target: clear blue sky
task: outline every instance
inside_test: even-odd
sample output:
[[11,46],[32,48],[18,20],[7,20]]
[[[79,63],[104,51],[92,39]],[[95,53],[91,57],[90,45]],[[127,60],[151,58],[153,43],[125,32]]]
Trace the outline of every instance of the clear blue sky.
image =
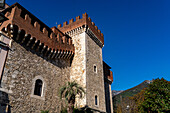
[[170,79],[170,0],[5,0],[10,5],[17,2],[27,9],[41,20],[50,27],[54,26],[63,22],[75,17],[81,15],[86,12],[92,19],[92,20],[98,27],[104,35],[105,39],[105,45],[103,49],[103,57],[104,61],[110,65],[114,74],[114,81],[112,85],[112,90],[124,90],[132,87],[139,84],[145,80],[150,80],[163,77],[169,81]]

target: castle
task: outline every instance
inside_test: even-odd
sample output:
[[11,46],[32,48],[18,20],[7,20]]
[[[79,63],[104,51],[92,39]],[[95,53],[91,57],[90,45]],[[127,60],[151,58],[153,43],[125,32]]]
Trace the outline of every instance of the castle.
[[2,23],[0,27],[1,32],[0,35],[0,106],[0,112],[23,113],[38,113],[42,110],[48,110],[52,113],[60,113],[60,111],[64,105],[64,101],[59,98],[59,88],[64,85],[68,81],[76,81],[84,88],[86,92],[83,99],[76,98],[76,107],[81,108],[89,108],[98,113],[113,113],[111,90],[111,85],[113,81],[113,76],[109,66],[102,60],[102,49],[104,45],[104,36],[88,15],[86,13],[81,16],[83,17],[78,16],[75,21],[72,19],[66,22],[55,27],[50,28],[18,3],[15,3],[1,12],[9,19]]

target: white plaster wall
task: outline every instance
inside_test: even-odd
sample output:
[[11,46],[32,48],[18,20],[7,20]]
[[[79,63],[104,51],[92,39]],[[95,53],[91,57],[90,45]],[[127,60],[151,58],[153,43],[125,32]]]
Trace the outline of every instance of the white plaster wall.
[[1,77],[4,65],[7,53],[7,49],[6,51],[5,49],[0,47],[1,51],[0,49],[0,80],[1,78]]
[[[4,66],[7,54],[8,50],[6,47],[2,47],[0,44],[0,81],[1,79],[2,73]],[[0,39],[0,41],[8,45],[10,45],[11,41],[10,39],[5,36],[1,34]]]

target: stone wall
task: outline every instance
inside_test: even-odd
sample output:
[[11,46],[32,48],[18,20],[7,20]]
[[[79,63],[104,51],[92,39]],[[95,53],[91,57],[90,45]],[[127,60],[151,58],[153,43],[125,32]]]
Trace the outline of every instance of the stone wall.
[[111,85],[113,81],[113,75],[111,69],[110,71],[111,67],[109,66],[103,61],[104,76],[104,82],[105,90],[105,94],[106,108],[107,113],[113,113],[113,109],[112,98],[112,94],[110,93],[112,93],[111,89]]
[[[0,90],[8,93],[9,100],[9,104],[13,107],[11,107],[11,112],[14,113],[28,113],[30,112],[35,113],[39,113],[41,109],[42,110],[50,110],[50,113],[55,113],[53,112],[59,113],[62,104],[58,96],[59,96],[59,89],[65,82],[69,80],[70,74],[70,61],[68,60],[57,59],[54,61],[49,61],[37,54],[33,51],[31,51],[23,46],[13,41],[12,44],[12,51],[9,51],[5,67],[4,72],[2,79],[2,82]],[[36,96],[32,94],[33,90],[34,79],[37,77],[38,78],[42,78],[43,80],[44,87],[42,96]]]
[[[71,65],[71,74],[70,79],[73,80],[77,81],[86,91],[86,47],[85,43],[86,41],[85,36],[85,32],[80,32],[79,34],[72,36],[73,43],[75,47],[75,53],[74,58]],[[86,104],[86,95],[84,95],[83,99],[78,99],[77,97],[76,102],[77,102],[76,105],[78,107],[84,107]]]
[[[78,107],[83,107],[87,106],[93,109],[104,112],[106,111],[104,86],[103,69],[102,50],[102,48],[97,45],[92,38],[94,37],[90,37],[86,32],[86,28],[82,28],[82,26],[78,31],[70,34],[68,34],[72,37],[74,46],[75,46],[75,53],[74,58],[72,62],[71,69],[71,74],[70,78],[71,80],[75,80],[82,86],[83,86],[86,91],[86,93],[83,99],[81,99],[77,98],[76,105]],[[95,105],[95,98],[96,94],[98,97],[98,105]],[[97,72],[94,72],[94,66],[98,67],[97,68]]]
[[[86,60],[87,75],[86,73],[87,79],[87,94],[86,92],[87,98],[87,105],[92,108],[95,109],[99,110],[103,112],[106,112],[105,101],[105,97],[104,82],[103,67],[102,52],[102,48],[101,48],[86,34],[85,36],[87,41],[86,42]],[[97,101],[98,99],[97,105],[95,105],[95,96],[97,96]],[[96,73],[94,70],[94,66],[96,66]]]
[[112,98],[110,94],[111,92],[110,88],[111,86],[106,79],[105,84],[105,93],[106,105],[106,109],[107,113],[113,113],[111,107],[112,109],[111,101],[112,103]]

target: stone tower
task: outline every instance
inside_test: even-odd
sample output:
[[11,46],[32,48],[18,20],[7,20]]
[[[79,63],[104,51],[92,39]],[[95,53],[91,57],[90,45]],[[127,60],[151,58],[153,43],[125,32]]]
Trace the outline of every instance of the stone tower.
[[[75,80],[85,88],[86,92],[86,94],[83,99],[79,100],[78,98],[77,101],[77,107],[88,107],[92,109],[97,112],[106,112],[105,97],[104,83],[103,66],[102,52],[102,48],[104,44],[104,39],[103,35],[99,29],[98,28],[92,21],[91,23],[91,19],[86,13],[82,15],[81,19],[80,16],[76,17],[76,21],[75,22],[72,18],[69,22],[69,24],[66,22],[63,23],[63,26],[59,25],[58,24],[58,29],[62,31],[63,33],[68,34],[71,38],[72,36],[73,43],[75,47],[75,53],[74,58],[72,62],[71,69],[70,80]],[[55,28],[56,27],[52,28],[55,29]]]

